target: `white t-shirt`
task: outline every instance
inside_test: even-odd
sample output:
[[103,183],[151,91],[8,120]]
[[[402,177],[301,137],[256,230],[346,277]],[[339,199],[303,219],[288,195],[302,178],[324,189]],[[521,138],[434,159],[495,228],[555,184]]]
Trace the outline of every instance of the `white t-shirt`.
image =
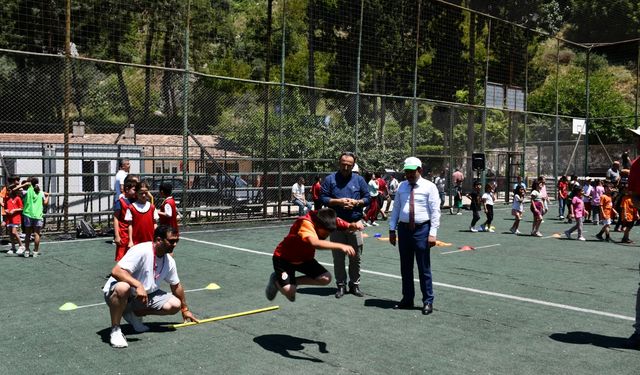
[[391,180],[388,185],[389,193],[391,195],[395,195],[398,189],[399,185],[399,184],[398,180],[394,178],[394,179]]
[[541,193],[537,190],[533,190],[531,193],[531,200],[534,201],[542,201],[542,197]]
[[[170,255],[166,254],[162,257],[156,257],[153,250],[153,242],[144,242],[131,247],[124,256],[117,264],[123,269],[129,271],[135,279],[141,282],[147,293],[152,293],[159,289],[159,283],[162,279],[171,285],[177,285],[180,281],[177,272],[175,260]],[[112,283],[117,280],[111,276],[103,288],[104,293],[108,292]],[[154,257],[155,259],[155,271],[154,268]]]
[[[146,213],[150,208],[151,207],[151,203],[147,201],[144,205],[140,202],[136,201],[137,202],[133,202],[133,204],[136,208],[138,212],[142,213]],[[126,212],[125,215],[125,221],[131,221],[132,219],[132,215],[130,207]],[[159,217],[158,210],[154,210],[153,219],[155,222],[159,221]]]
[[434,182],[437,188],[439,193],[441,193],[445,191],[446,179],[447,178],[443,177],[437,176],[439,177],[436,177]]
[[514,197],[512,205],[512,209],[517,210],[515,211],[523,212],[524,204],[524,197],[518,196],[520,195],[515,194]]
[[583,185],[583,189],[582,187],[583,193],[583,199],[582,197],[583,202],[590,202],[591,200],[591,196],[593,189],[594,188],[590,185]]
[[485,202],[485,204],[490,205],[494,205],[493,195],[494,194],[485,192],[482,196],[482,198]]
[[120,195],[119,194],[119,193],[123,193],[120,187],[124,185],[124,181],[128,174],[129,173],[123,170],[120,170],[116,173],[115,178],[115,184],[114,189],[117,193],[116,196]]
[[306,201],[305,196],[305,186],[297,183],[295,183],[292,187],[291,191],[294,198],[294,199],[298,199],[302,201]]

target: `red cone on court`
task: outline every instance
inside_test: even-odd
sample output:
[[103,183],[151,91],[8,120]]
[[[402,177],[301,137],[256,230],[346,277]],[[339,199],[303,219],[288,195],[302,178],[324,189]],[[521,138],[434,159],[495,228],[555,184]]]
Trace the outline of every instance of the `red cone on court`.
[[467,251],[475,250],[475,248],[471,246],[467,245],[465,245],[458,248],[460,249],[458,250]]

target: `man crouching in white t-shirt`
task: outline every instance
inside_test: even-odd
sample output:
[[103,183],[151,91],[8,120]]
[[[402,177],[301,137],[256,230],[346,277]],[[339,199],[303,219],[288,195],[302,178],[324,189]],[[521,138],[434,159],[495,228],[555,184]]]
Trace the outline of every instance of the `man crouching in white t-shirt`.
[[[166,226],[160,226],[154,231],[154,241],[141,243],[132,247],[111,271],[111,276],[103,288],[105,300],[110,309],[111,325],[110,342],[113,348],[123,348],[128,346],[127,341],[120,328],[121,317],[125,319],[133,328],[137,332],[147,332],[150,328],[142,323],[142,316],[149,315],[172,315],[181,310],[184,322],[190,321],[199,322],[187,307],[185,293],[178,276],[175,260],[167,254],[172,253],[178,241],[178,237],[173,228]],[[159,283],[162,279],[170,284],[172,294],[166,292],[159,289]]]

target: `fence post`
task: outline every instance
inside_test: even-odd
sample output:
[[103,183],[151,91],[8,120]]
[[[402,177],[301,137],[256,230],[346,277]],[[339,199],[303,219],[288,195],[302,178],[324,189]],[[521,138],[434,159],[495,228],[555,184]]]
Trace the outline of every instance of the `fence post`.
[[285,49],[286,27],[286,0],[284,0],[282,7],[282,27],[281,50],[281,64],[280,102],[279,126],[278,147],[278,201],[280,207],[283,193],[282,184],[282,179],[283,169],[282,165],[283,153],[283,143],[284,109],[285,79]]
[[361,0],[360,3],[361,7],[360,8],[359,34],[358,41],[356,75],[356,101],[355,110],[354,149],[354,153],[358,156],[358,139],[359,135],[358,132],[359,116],[360,94],[360,87],[359,83],[360,75],[361,53],[362,37],[363,20],[364,0]]
[[[482,120],[481,149],[483,153],[486,153],[486,132],[487,110],[488,110],[487,103],[487,91],[489,76],[489,65],[490,47],[491,39],[492,19],[489,17],[488,24],[486,53],[485,64],[485,71],[484,94],[483,113]],[[484,186],[486,182],[486,170],[482,170],[482,185]]]
[[584,168],[584,175],[585,177],[589,174],[588,163],[588,150],[589,146],[588,137],[590,125],[590,62],[591,48],[587,49],[586,80],[586,107],[585,131],[585,145]]
[[419,47],[420,25],[421,0],[418,0],[418,9],[416,19],[416,38],[415,55],[414,66],[413,89],[413,104],[412,108],[413,112],[412,129],[412,138],[411,151],[412,155],[416,155],[417,131],[418,110],[417,105],[417,85],[418,69]]
[[555,93],[556,94],[555,103],[555,116],[554,139],[554,152],[553,171],[557,182],[558,180],[558,165],[559,149],[558,142],[559,120],[559,83],[560,47],[560,41],[561,40],[557,39],[556,65]]
[[68,218],[69,214],[69,140],[70,118],[71,97],[72,93],[71,82],[71,29],[71,0],[66,0],[65,21],[65,71],[64,78],[65,82],[64,107],[64,192],[63,205],[64,219],[63,232],[68,235],[69,229],[69,222]]
[[191,0],[187,0],[187,6],[185,32],[184,82],[183,103],[183,145],[182,168],[183,187],[182,196],[182,212],[183,221],[188,223],[189,219],[187,215],[188,195],[188,176],[187,171],[189,166],[188,161],[188,123],[189,101],[188,95],[189,91],[189,53],[190,31],[190,8]]

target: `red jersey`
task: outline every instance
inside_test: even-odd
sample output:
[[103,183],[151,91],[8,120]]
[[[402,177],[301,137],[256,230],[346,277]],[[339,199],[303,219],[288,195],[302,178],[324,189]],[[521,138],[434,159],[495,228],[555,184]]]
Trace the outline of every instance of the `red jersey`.
[[640,194],[640,156],[633,161],[630,170],[628,180],[628,190],[634,194]]
[[312,187],[311,191],[312,195],[312,200],[316,201],[321,199],[320,198],[321,188],[321,184],[318,182],[316,182]]
[[379,178],[377,179],[378,185],[378,192],[384,196],[387,196],[388,194],[388,187],[386,182],[383,178]]
[[22,219],[21,211],[16,213],[10,214],[8,212],[15,209],[23,209],[23,203],[21,197],[18,195],[13,198],[9,197],[5,197],[6,219],[6,224],[10,224],[19,225],[21,224],[21,217]]
[[[291,227],[288,234],[277,246],[274,252],[274,257],[279,257],[291,263],[298,264],[314,259],[316,249],[309,243],[309,238],[318,238],[315,226],[310,214],[318,211],[311,211],[306,215],[298,218]],[[349,228],[349,223],[337,217],[336,225],[338,230],[344,230]]]
[[172,196],[168,196],[163,202],[160,207],[160,212],[165,212],[166,205],[169,205],[171,209],[171,216],[169,217],[164,216],[160,216],[160,224],[170,226],[177,232],[174,234],[178,235],[177,209],[174,198]]
[[568,185],[566,182],[562,181],[559,181],[557,187],[558,185],[558,192],[559,198],[564,199],[566,199],[568,196]]
[[155,227],[154,217],[155,209],[154,205],[150,204],[149,209],[145,212],[139,211],[135,204],[131,204],[129,209],[132,216],[131,224],[133,227],[132,236],[133,244],[136,245],[145,242],[153,241]]

